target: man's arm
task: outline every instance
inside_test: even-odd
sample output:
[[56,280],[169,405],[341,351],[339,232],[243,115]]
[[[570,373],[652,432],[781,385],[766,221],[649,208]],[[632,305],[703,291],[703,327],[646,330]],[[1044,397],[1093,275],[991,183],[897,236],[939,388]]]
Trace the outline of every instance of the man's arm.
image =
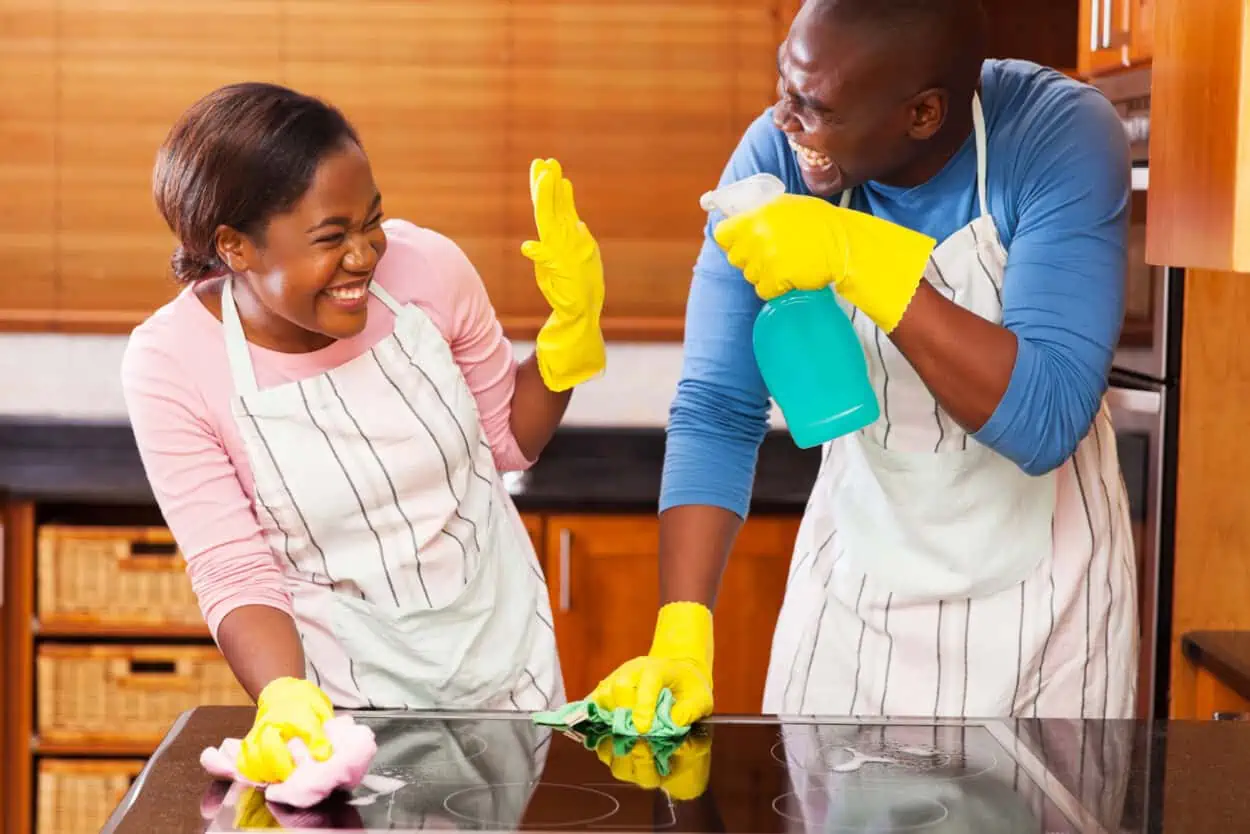
[[[714,605],[728,554],[749,506],[759,446],[768,427],[769,398],[752,350],[752,328],[763,303],[738,269],[730,265],[710,233],[716,218],[710,219],[695,269],[687,306],[682,377],[670,411],[660,504],[660,602],[688,601]],[[781,139],[766,112],[747,131],[721,177],[721,185],[765,170],[780,176]]]
[[1056,118],[1050,119],[1036,145],[1020,149],[1025,162],[1015,169],[1023,180],[1018,224],[1011,244],[1003,286],[1003,325],[995,325],[954,304],[924,280],[891,337],[942,406],[962,426],[979,441],[1012,460],[1029,474],[1042,474],[1066,462],[1088,431],[1103,395],[1123,316],[1126,236],[1130,194],[1128,147],[1120,123],[1108,102],[1092,90],[1075,91]]

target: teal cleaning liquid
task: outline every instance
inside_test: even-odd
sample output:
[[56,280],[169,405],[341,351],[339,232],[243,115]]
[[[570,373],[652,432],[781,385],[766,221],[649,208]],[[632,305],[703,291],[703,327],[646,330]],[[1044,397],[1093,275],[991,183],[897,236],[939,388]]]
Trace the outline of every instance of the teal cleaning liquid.
[[792,291],[766,302],[753,328],[753,345],[758,367],[771,395],[781,411],[794,442],[801,448],[810,448],[868,426],[880,417],[880,408],[870,381],[866,359],[851,321],[842,310],[831,288],[814,291]]
[[[792,438],[799,448],[810,448],[868,426],[879,418],[880,410],[868,373],[866,359],[851,321],[842,310],[831,288],[814,291],[792,291],[765,303],[753,327],[753,349],[763,380],[783,415]],[[766,172],[731,183],[701,196],[700,204],[704,211],[717,210],[728,217],[760,206],[786,192],[783,182]]]

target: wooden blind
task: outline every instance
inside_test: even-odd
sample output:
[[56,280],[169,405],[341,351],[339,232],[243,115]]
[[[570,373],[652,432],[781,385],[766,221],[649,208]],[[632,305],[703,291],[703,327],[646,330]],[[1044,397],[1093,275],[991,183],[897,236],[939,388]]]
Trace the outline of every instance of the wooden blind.
[[460,243],[482,273],[497,309],[514,336],[529,334],[548,312],[518,247],[534,231],[526,177],[531,157],[559,157],[574,182],[580,211],[601,242],[608,278],[607,329],[618,336],[676,335],[704,220],[697,197],[713,185],[745,126],[771,102],[781,0],[199,0],[0,0],[0,221],[0,245],[10,276],[0,287],[0,318],[92,330],[128,329],[174,294],[166,266],[173,242],[151,202],[150,177],[156,148],[181,110],[218,85],[241,80],[274,80],[325,98],[341,108],[361,132],[390,214],[442,231]]

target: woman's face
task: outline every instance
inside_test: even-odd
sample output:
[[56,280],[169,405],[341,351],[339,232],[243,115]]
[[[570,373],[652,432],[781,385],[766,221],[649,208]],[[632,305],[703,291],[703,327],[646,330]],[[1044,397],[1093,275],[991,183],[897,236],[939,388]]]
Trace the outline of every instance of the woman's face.
[[[236,301],[249,336],[273,348],[293,352],[314,350],[361,332],[366,324],[369,283],[388,242],[383,231],[381,198],[364,151],[352,141],[323,158],[309,188],[290,211],[271,217],[261,242],[230,234],[222,243],[232,267],[244,280],[236,283]],[[236,269],[236,257],[243,262],[245,269]]]

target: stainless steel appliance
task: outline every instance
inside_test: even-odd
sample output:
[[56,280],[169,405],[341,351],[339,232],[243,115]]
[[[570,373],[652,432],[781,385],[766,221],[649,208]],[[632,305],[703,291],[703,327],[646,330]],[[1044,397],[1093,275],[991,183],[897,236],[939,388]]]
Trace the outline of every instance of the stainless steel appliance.
[[1170,596],[1171,580],[1181,314],[1183,299],[1183,270],[1149,265],[1145,259],[1146,208],[1149,183],[1149,156],[1151,71],[1148,67],[1108,76],[1094,83],[1116,107],[1130,142],[1132,159],[1132,190],[1124,328],[1115,354],[1108,400],[1117,434],[1120,459],[1129,496],[1137,555],[1143,662],[1139,682],[1139,717],[1167,717],[1170,649]]

